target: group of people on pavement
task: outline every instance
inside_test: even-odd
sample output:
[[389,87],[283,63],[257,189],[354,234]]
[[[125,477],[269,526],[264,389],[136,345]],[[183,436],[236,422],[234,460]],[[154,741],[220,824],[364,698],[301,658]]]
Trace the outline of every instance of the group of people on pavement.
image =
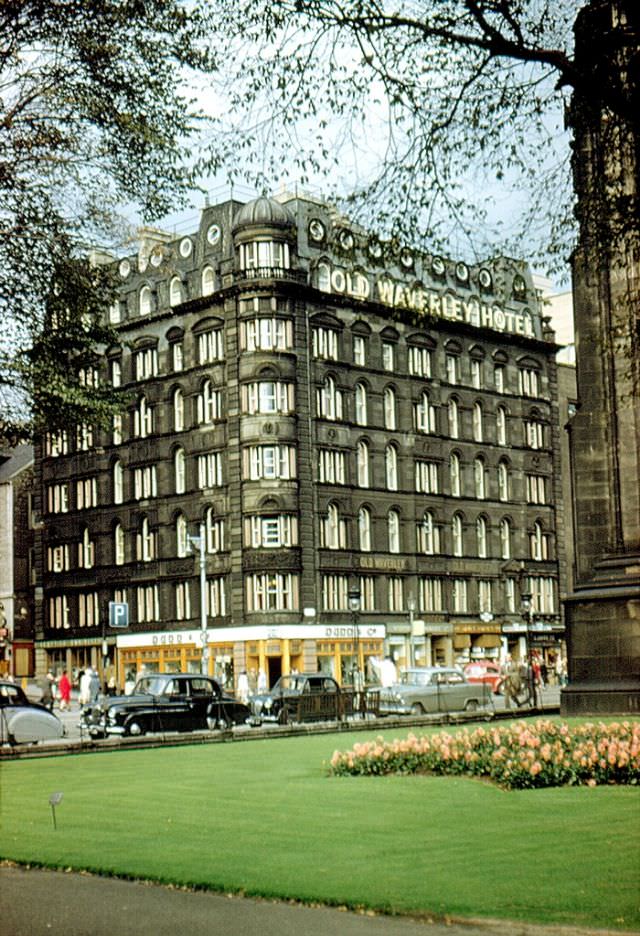
[[[52,711],[57,700],[60,712],[71,709],[72,682],[65,668],[58,679],[50,671],[38,681],[41,691],[41,704]],[[92,667],[88,667],[79,674],[79,692],[78,699],[81,710],[97,701],[100,691],[100,681],[97,673]]]

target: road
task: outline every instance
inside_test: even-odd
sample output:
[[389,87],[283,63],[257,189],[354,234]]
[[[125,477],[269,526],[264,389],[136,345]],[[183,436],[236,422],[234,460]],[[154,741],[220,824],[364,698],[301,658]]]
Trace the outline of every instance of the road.
[[[66,734],[66,740],[69,744],[89,740],[87,732],[81,732],[80,723],[80,707],[77,701],[73,700],[71,709],[61,713],[56,706],[55,713],[62,721],[65,726]],[[553,710],[558,708],[560,703],[560,686],[547,686],[542,689],[542,707],[546,710]],[[505,698],[501,695],[493,695],[494,712],[499,713],[505,713]],[[256,732],[255,728],[235,727],[234,733]],[[525,708],[513,713],[520,715],[527,715],[529,710]],[[382,727],[390,719],[385,719],[375,723]],[[358,720],[355,724],[359,727],[362,723]],[[411,719],[411,725],[415,723],[416,719]],[[269,731],[268,727],[264,729]]]

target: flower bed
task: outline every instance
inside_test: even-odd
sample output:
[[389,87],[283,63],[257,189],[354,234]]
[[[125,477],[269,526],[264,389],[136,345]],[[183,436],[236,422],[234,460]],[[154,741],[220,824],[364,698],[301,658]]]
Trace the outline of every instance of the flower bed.
[[335,751],[329,770],[337,776],[429,773],[443,775],[468,775],[488,778],[508,789],[571,785],[638,784],[640,780],[640,722],[587,723],[570,726],[561,722],[539,720],[534,723],[521,721],[501,727],[481,727],[452,734],[445,732],[417,737],[411,733],[407,738],[386,742],[379,738],[374,741],[357,744],[348,752]]

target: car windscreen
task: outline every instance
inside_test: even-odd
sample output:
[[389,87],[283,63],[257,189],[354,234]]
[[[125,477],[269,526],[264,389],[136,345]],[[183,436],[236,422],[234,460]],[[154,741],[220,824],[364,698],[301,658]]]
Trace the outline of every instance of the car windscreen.
[[401,685],[425,686],[431,684],[432,680],[432,674],[427,672],[423,673],[413,672],[402,672],[400,678]]
[[166,679],[157,677],[150,676],[139,679],[135,686],[134,692],[137,694],[146,694],[157,695],[162,693],[166,687]]

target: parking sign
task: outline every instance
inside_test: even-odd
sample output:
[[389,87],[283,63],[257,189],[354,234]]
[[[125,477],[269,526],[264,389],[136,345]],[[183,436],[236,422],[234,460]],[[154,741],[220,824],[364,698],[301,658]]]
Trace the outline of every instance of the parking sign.
[[128,603],[124,602],[109,602],[109,625],[113,628],[127,628],[129,623],[128,614]]

